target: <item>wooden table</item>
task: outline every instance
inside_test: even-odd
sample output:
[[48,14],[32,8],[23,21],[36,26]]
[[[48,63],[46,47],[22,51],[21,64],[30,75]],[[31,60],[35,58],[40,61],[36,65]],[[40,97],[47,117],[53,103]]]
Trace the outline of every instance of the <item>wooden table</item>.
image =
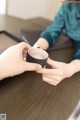
[[[68,120],[68,118],[76,105],[78,103],[80,96],[80,73],[78,73],[72,76],[71,78],[67,79],[66,79],[56,86],[52,86],[42,81],[41,75],[38,74],[34,72],[26,72],[22,74],[11,78],[7,78],[0,82],[0,114],[4,112],[7,116],[7,120]],[[15,35],[17,35],[17,31],[22,28],[29,27],[30,27],[31,30],[31,24],[32,26],[36,26],[36,30],[37,29],[40,27],[37,25],[32,23],[32,24],[29,23],[29,24],[23,20],[7,16],[1,16],[0,21],[0,26],[4,29],[8,31],[9,31]],[[73,49],[71,48],[67,48],[69,49],[65,49],[52,51],[49,52],[50,57],[55,60],[67,62],[70,60],[71,60],[73,53]]]

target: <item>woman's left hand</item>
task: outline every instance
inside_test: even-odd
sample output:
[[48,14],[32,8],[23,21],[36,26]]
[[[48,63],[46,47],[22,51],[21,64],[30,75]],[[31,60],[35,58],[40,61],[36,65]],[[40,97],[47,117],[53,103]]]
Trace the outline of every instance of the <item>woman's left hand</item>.
[[69,77],[73,75],[73,66],[72,65],[67,63],[59,62],[49,59],[48,58],[47,62],[52,68],[51,69],[45,68],[43,68],[38,71],[37,72],[37,73],[41,73],[42,75],[43,81],[44,81],[52,85],[56,85],[62,81],[64,79]]

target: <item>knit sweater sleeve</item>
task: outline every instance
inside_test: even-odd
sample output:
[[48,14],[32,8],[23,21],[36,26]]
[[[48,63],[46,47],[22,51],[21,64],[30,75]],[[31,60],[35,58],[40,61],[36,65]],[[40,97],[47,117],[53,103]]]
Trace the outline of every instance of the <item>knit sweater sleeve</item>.
[[55,18],[51,24],[42,32],[40,37],[46,39],[48,41],[49,45],[50,48],[54,43],[62,31],[64,27],[64,4],[62,4],[56,16],[55,17]]

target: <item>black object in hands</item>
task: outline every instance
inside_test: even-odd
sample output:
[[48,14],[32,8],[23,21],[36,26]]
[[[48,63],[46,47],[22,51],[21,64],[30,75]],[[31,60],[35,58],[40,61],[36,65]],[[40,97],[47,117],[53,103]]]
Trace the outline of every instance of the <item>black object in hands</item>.
[[34,63],[37,63],[40,64],[43,68],[46,64],[46,62],[48,58],[48,53],[44,50],[40,48],[37,48],[33,47],[29,49],[28,48],[28,52],[27,56],[26,61]]

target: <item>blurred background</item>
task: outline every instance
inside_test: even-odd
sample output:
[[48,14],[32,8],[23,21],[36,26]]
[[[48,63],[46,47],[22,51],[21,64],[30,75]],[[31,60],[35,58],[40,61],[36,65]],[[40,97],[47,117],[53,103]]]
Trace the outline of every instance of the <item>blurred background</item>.
[[51,20],[53,20],[55,15],[61,4],[59,0],[0,0],[0,14],[5,14],[19,18],[24,19],[29,19],[37,17],[41,17]]

